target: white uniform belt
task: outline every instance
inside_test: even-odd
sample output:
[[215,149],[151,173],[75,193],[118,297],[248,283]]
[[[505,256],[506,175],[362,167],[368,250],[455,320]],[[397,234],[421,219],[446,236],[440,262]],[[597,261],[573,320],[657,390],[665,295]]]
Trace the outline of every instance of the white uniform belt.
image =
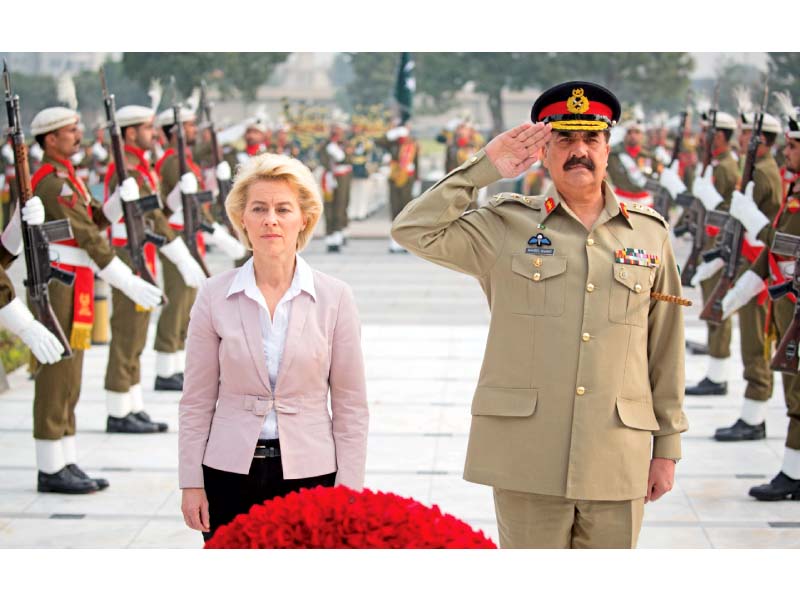
[[116,223],[112,224],[111,228],[111,232],[112,238],[116,239],[127,240],[127,230],[126,226],[123,221],[123,223]]
[[170,225],[174,225],[178,226],[183,227],[184,223],[183,214],[183,210],[178,210],[180,211],[175,212],[169,217],[168,222]]
[[51,261],[65,264],[77,267],[92,267],[92,262],[87,252],[81,248],[55,243],[49,246]]
[[334,175],[339,176],[349,174],[352,170],[352,165],[335,165],[332,170]]

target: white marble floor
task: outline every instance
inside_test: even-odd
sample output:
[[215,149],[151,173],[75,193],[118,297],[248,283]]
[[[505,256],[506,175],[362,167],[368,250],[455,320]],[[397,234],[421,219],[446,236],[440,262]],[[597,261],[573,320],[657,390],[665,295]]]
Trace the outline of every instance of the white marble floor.
[[[497,539],[491,489],[461,479],[469,425],[469,407],[482,356],[489,313],[480,288],[471,278],[438,268],[409,255],[388,255],[385,239],[353,239],[340,255],[328,255],[318,240],[304,254],[313,266],[353,285],[363,323],[362,336],[366,360],[371,421],[368,448],[366,487],[411,496],[426,504],[435,504]],[[31,422],[33,386],[22,369],[9,376],[11,390],[0,396],[0,548],[199,548],[202,544],[201,536],[183,525],[177,481],[177,409],[179,393],[152,392],[155,356],[150,342],[143,358],[146,408],[155,419],[169,422],[170,432],[143,436],[106,435],[103,382],[108,348],[97,346],[86,353],[82,396],[77,408],[79,463],[86,471],[110,479],[110,489],[85,497],[37,493]],[[714,429],[737,419],[744,384],[739,375],[738,333],[734,333],[732,377],[727,397],[687,397],[685,408],[691,428],[684,436],[684,458],[677,468],[677,483],[671,494],[647,506],[639,548],[800,548],[800,502],[759,503],[746,495],[750,486],[769,480],[779,469],[787,421],[779,376],[768,413],[766,441],[722,445],[710,439]],[[706,326],[697,319],[698,305],[686,311],[687,338],[704,342]],[[693,383],[704,375],[705,359],[687,355],[686,380]],[[225,269],[225,259],[215,258],[212,270]],[[696,290],[686,290],[689,297],[697,299]]]

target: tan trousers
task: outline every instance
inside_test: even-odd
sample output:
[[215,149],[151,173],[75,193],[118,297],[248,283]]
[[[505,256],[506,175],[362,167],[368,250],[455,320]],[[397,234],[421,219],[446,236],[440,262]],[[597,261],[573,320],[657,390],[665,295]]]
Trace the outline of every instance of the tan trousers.
[[168,353],[174,353],[184,349],[186,336],[188,332],[189,315],[196,296],[197,290],[186,285],[176,266],[166,258],[161,261],[163,270],[164,292],[168,299],[167,305],[163,307],[157,324],[156,336],[154,348],[157,352]]
[[513,491],[494,487],[494,499],[501,549],[519,549],[528,548],[565,549],[636,548],[643,518],[644,498],[622,501],[591,501]]

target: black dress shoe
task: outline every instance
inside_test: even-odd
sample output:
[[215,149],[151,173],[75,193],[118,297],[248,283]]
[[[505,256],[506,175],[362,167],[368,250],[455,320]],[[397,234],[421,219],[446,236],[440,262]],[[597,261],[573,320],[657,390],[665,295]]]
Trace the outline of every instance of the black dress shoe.
[[328,245],[327,248],[327,252],[330,253],[339,253],[340,251],[340,246],[338,245]]
[[130,433],[134,434],[155,433],[159,431],[158,425],[154,423],[147,423],[135,417],[132,412],[122,418],[118,418],[111,416],[107,416],[107,424],[106,433]]
[[156,422],[152,421],[148,413],[144,411],[140,411],[135,413],[132,413],[134,417],[145,423],[152,423],[158,427],[158,432],[166,432],[168,429],[168,424],[163,422]]
[[754,487],[749,490],[749,495],[759,500],[766,501],[776,501],[789,499],[794,500],[800,500],[800,479],[793,479],[789,477],[781,471],[770,483]]
[[727,395],[727,382],[719,383],[715,383],[706,377],[695,386],[687,387],[685,390],[685,395]]
[[733,426],[724,428],[718,428],[715,432],[714,439],[718,441],[740,441],[765,439],[766,433],[765,422],[754,426],[748,424],[741,419],[738,419]]
[[74,463],[70,463],[66,467],[72,474],[81,479],[85,479],[87,480],[94,481],[98,487],[99,491],[105,489],[109,487],[109,483],[106,479],[102,478],[91,478],[81,469]]
[[37,480],[37,491],[40,492],[69,494],[84,494],[98,491],[99,488],[96,482],[90,479],[79,478],[70,471],[66,466],[59,471],[53,474],[47,474],[39,470]]
[[686,349],[693,355],[709,355],[709,350],[707,345],[691,341],[686,341],[685,344]]
[[169,377],[165,377],[157,376],[155,382],[154,389],[157,391],[183,391],[183,379],[181,374],[180,378],[177,373]]

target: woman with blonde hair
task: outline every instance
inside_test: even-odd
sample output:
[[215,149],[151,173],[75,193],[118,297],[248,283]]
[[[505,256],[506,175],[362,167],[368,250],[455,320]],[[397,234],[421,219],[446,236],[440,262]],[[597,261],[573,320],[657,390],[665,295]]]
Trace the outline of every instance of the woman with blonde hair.
[[298,253],[307,245],[323,210],[319,191],[311,172],[297,159],[265,153],[253,158],[241,168],[226,202],[226,211],[243,244],[253,251],[253,257],[241,267],[209,278],[200,289],[190,316],[184,389],[180,405],[179,452],[179,480],[183,491],[182,510],[186,524],[210,539],[216,529],[256,504],[304,487],[342,485],[361,490],[364,479],[368,418],[359,318],[351,289],[345,283],[312,269]]

